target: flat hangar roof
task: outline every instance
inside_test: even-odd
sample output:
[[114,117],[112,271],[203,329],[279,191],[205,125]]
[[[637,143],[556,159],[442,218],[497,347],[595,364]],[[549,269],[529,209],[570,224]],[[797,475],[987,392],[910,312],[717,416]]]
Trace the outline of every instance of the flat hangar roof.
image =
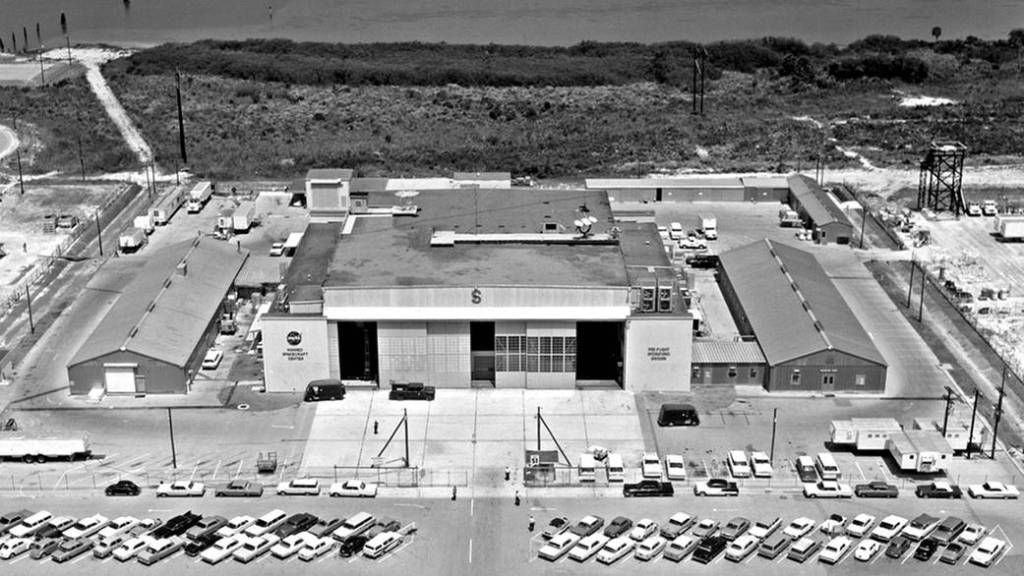
[[[547,223],[555,223],[560,234],[576,233],[574,221],[587,213],[597,220],[592,229],[595,234],[609,233],[614,224],[605,191],[516,189],[460,189],[424,191],[410,201],[420,208],[416,216],[358,216],[351,233],[339,238],[327,267],[324,287],[513,285],[568,286],[628,286],[625,257],[619,244],[542,244],[517,242],[513,234],[538,234]],[[431,246],[433,233],[446,231],[461,234],[509,234],[509,243],[477,243],[461,241],[449,246]],[[370,206],[389,206],[399,202],[391,193],[370,193]]]

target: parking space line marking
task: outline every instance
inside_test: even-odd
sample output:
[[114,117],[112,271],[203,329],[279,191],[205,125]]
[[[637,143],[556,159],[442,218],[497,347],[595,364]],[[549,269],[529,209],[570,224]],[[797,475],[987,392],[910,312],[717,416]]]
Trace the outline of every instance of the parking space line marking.
[[906,555],[900,563],[901,566],[905,564],[911,557],[914,554],[908,549],[906,553],[905,552]]
[[473,550],[473,539],[471,538],[469,539],[468,556],[468,562],[472,564]]
[[776,564],[780,564],[787,559],[787,557],[784,553]]
[[27,554],[23,553],[23,554],[18,556],[17,558],[13,560],[7,564],[12,565],[24,559],[28,556]]
[[217,476],[217,472],[218,472],[221,465],[222,460],[218,459],[216,466],[215,466],[213,474],[212,473],[212,478],[216,478]]
[[859,463],[855,461],[854,464],[855,466],[859,472],[863,481],[867,480],[866,474],[865,476],[864,472]]

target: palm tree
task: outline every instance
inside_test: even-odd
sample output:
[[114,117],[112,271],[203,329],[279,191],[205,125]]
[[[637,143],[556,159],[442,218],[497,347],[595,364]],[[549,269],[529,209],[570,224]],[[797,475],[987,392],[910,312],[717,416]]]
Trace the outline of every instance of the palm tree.
[[942,31],[941,27],[936,26],[932,28],[931,34],[935,40],[937,43],[940,37],[941,37]]

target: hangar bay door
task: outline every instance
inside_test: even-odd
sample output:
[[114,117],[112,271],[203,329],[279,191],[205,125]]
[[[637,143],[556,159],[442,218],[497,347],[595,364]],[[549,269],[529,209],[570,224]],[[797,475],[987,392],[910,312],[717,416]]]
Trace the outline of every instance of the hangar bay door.
[[104,364],[105,389],[108,394],[134,394],[136,391],[136,374],[137,364]]

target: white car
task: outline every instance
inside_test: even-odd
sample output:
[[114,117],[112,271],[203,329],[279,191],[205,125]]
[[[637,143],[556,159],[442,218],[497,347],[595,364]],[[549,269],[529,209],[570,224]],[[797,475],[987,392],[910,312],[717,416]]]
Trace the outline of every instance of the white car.
[[684,235],[684,229],[681,223],[677,222],[671,222],[669,228],[669,235],[670,239],[675,240],[680,240]]
[[586,537],[582,539],[573,547],[569,553],[569,557],[575,561],[582,562],[587,560],[596,554],[609,542],[610,538],[599,532]]
[[908,523],[907,519],[897,515],[888,515],[879,522],[878,526],[873,529],[870,535],[872,539],[878,540],[884,542],[888,542],[897,535]]
[[828,542],[818,556],[819,561],[831,564],[837,564],[852,546],[852,540],[845,536],[838,536]]
[[242,532],[256,521],[253,517],[245,515],[240,515],[232,518],[223,526],[216,531],[216,537],[224,538],[238,534]]
[[656,522],[645,517],[637,522],[629,533],[629,537],[633,540],[638,542],[644,540],[658,532],[659,527]]
[[108,522],[108,518],[99,514],[81,519],[63,533],[67,538],[72,539],[86,538],[100,531]]
[[784,535],[795,541],[805,536],[813,530],[816,522],[812,519],[805,517],[799,517],[791,522],[783,531]]
[[982,211],[981,206],[975,202],[970,202],[967,207],[967,212],[966,210],[968,216],[982,216]]
[[597,561],[601,563],[610,565],[625,556],[634,549],[636,542],[630,538],[626,537],[618,537],[609,541],[601,550],[597,556]]
[[699,250],[707,249],[707,244],[706,240],[694,235],[690,235],[686,237],[678,240],[678,245],[680,249]]
[[994,216],[998,214],[998,210],[996,202],[993,200],[984,200],[982,204],[982,211],[983,215],[988,216]]
[[869,561],[882,550],[882,543],[875,540],[868,539],[860,542],[854,552],[854,557],[858,560],[864,562]]
[[846,534],[859,538],[863,537],[873,528],[876,521],[876,517],[869,514],[864,513],[856,515],[846,528]]
[[841,535],[845,532],[845,527],[848,521],[848,519],[840,514],[831,514],[826,520],[821,523],[819,530],[830,537]]
[[397,532],[391,531],[387,531],[376,535],[366,542],[362,549],[362,555],[367,558],[372,559],[382,558],[384,555],[400,546],[403,540],[403,536]]
[[686,480],[686,473],[685,460],[681,455],[673,454],[668,454],[665,458],[665,465],[667,478],[670,480]]
[[841,483],[834,480],[821,480],[816,483],[810,483],[804,484],[803,492],[806,498],[853,498],[853,491],[850,485]]
[[8,535],[17,538],[25,538],[34,534],[40,530],[53,519],[52,514],[47,511],[39,511],[24,519],[20,524],[15,526],[8,531]]
[[306,547],[299,551],[298,556],[300,560],[308,562],[313,560],[331,551],[337,543],[331,536],[318,538]]
[[671,239],[667,226],[658,226],[657,228],[660,236],[664,242]]
[[634,557],[639,560],[648,561],[653,559],[663,552],[668,542],[659,536],[650,536],[635,546]]
[[205,493],[205,484],[200,482],[190,481],[175,481],[173,482],[161,482],[156,491],[156,497],[202,497]]
[[302,549],[316,542],[318,538],[307,532],[301,532],[286,537],[271,548],[271,554],[277,558],[286,559],[296,554]]
[[755,522],[748,532],[748,533],[756,538],[760,541],[763,541],[777,531],[781,526],[781,517],[777,517],[766,521],[759,521]]
[[130,516],[123,516],[114,519],[98,533],[99,539],[107,539],[126,532],[130,530],[141,522],[137,518]]
[[260,537],[274,530],[286,521],[288,514],[278,508],[269,512],[257,519],[250,525],[244,529],[244,534],[250,537]]
[[285,247],[285,244],[282,242],[276,242],[272,244],[269,254],[272,257],[279,257],[283,255]]
[[204,370],[213,370],[217,369],[223,358],[223,352],[219,350],[214,350],[210,349],[206,354],[202,362],[201,367]]
[[970,546],[975,544],[987,533],[987,529],[982,525],[973,523],[968,525],[958,537],[957,540],[962,543]]
[[754,536],[749,534],[744,534],[729,544],[725,551],[726,558],[734,562],[741,562],[757,549],[757,547],[760,543],[760,540]]
[[155,543],[155,539],[147,535],[143,535],[138,537],[130,539],[121,544],[113,553],[114,558],[121,562],[125,562],[134,558],[140,552],[144,549]]
[[320,491],[320,484],[319,479],[311,478],[301,478],[278,484],[277,491],[277,495],[319,495]]
[[985,537],[981,542],[978,547],[969,557],[969,562],[978,565],[985,567],[990,567],[1003,551],[1006,544],[1004,541],[991,537]]
[[566,532],[555,536],[548,541],[538,552],[538,557],[554,562],[569,552],[579,541],[579,537],[569,532]]
[[689,529],[693,525],[696,520],[693,516],[683,512],[677,512],[671,516],[667,522],[660,527],[660,535],[670,541],[674,539]]
[[661,478],[662,470],[660,460],[657,454],[653,453],[644,453],[641,460],[642,474],[643,478]]
[[333,497],[376,497],[378,490],[378,485],[354,479],[331,484],[329,491],[329,495]]
[[0,546],[0,558],[5,560],[13,558],[29,550],[34,541],[32,538],[16,537],[5,540]]
[[273,534],[266,534],[262,536],[248,538],[233,554],[234,559],[242,563],[247,563],[256,559],[264,554],[280,541],[280,538]]
[[967,490],[969,495],[974,498],[985,499],[1017,499],[1020,495],[1018,488],[1016,486],[993,481],[989,481],[982,484],[973,485],[969,485]]
[[250,538],[242,534],[237,534],[220,538],[214,545],[200,553],[201,561],[211,564],[216,564],[232,556],[235,551],[243,545],[243,543]]
[[767,454],[762,451],[755,451],[750,454],[750,460],[753,473],[753,476],[757,478],[770,478],[773,474],[773,468],[770,460]]
[[747,456],[745,452],[741,450],[733,450],[728,453],[728,464],[731,474],[735,478],[747,478],[751,476],[751,470]]

